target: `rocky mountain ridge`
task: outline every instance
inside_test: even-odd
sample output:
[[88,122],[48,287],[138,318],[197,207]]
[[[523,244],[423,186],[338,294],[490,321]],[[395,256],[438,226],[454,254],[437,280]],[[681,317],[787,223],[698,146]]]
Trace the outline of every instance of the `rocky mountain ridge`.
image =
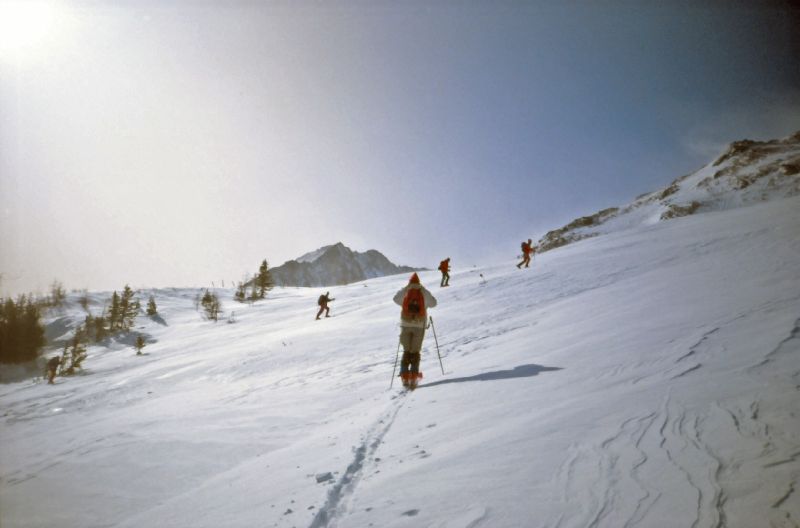
[[763,141],[743,140],[734,142],[715,160],[694,173],[679,177],[665,188],[641,195],[628,205],[604,209],[592,215],[581,217],[558,229],[550,231],[538,241],[538,251],[542,252],[557,248],[579,240],[644,224],[650,224],[683,216],[717,210],[729,209],[774,199],[794,196],[800,194],[800,130],[785,138]]

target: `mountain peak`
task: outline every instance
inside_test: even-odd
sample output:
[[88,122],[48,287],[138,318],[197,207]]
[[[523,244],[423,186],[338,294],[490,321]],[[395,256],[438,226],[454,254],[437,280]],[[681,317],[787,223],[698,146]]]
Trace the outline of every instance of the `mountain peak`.
[[371,249],[363,253],[353,251],[341,242],[337,242],[314,250],[271,270],[271,273],[276,284],[282,286],[330,286],[347,284],[373,278],[422,269],[395,265],[377,250]]

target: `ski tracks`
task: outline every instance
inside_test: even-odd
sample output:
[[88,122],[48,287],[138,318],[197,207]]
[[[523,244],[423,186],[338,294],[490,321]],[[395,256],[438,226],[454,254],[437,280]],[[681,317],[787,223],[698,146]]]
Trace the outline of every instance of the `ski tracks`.
[[376,463],[375,453],[382,443],[384,438],[391,428],[398,414],[407,400],[405,393],[392,398],[392,402],[389,407],[362,437],[360,444],[354,447],[352,460],[344,473],[329,491],[326,502],[318,511],[309,528],[334,528],[341,515],[346,512],[358,484],[364,474],[368,472],[368,468]]

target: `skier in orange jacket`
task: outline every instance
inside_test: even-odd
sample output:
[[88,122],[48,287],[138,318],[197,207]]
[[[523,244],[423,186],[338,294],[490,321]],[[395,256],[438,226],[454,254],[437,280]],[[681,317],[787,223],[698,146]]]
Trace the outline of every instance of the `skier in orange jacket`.
[[442,273],[442,277],[440,287],[444,287],[449,286],[449,277],[450,279],[449,272],[450,268],[449,263],[450,261],[450,257],[447,258],[441,262],[438,268]]
[[521,247],[523,254],[523,261],[516,265],[519,269],[524,264],[526,268],[530,265],[531,257],[535,252],[536,248],[532,244],[532,240],[528,238],[527,242],[523,242]]

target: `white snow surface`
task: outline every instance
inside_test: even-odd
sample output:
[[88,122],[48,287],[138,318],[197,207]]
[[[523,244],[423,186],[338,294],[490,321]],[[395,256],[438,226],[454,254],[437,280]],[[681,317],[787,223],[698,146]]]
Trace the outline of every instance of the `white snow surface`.
[[[460,271],[455,261],[450,288],[438,288],[438,272],[420,273],[440,303],[432,312],[445,373],[440,370],[433,334],[429,329],[423,352],[424,384],[413,393],[389,385],[397,347],[399,308],[390,300],[408,277],[395,275],[331,289],[333,318],[314,321],[318,289],[278,288],[254,306],[234,304],[231,290],[218,290],[226,311],[235,310],[235,324],[206,322],[195,309],[196,290],[158,290],[155,297],[166,326],[140,316],[136,329],[151,341],[138,358],[130,345],[92,346],[82,375],[58,379],[55,387],[33,380],[0,385],[0,525],[4,528],[29,527],[561,527],[784,527],[800,525],[800,426],[800,197],[699,214],[588,239],[536,256],[530,269],[517,270],[512,261]],[[57,321],[64,328],[83,317],[74,299]]]

